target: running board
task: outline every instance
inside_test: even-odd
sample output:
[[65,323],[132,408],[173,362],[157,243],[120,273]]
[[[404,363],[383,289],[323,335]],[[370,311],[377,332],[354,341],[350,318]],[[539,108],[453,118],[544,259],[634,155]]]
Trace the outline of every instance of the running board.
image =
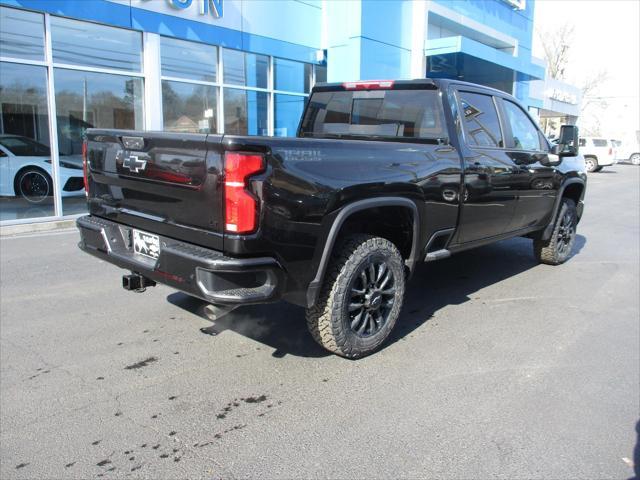
[[434,261],[450,257],[451,256],[451,252],[447,249],[439,249],[441,250],[436,250],[432,252],[427,253],[427,254],[424,261],[427,262]]

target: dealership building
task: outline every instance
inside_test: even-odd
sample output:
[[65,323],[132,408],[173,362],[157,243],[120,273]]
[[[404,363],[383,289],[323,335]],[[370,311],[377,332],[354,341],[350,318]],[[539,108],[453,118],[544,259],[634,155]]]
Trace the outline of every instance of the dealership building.
[[441,0],[0,0],[0,225],[55,220],[84,213],[85,207],[81,163],[82,134],[89,127],[228,134],[294,136],[304,104],[314,82],[369,79],[452,78],[487,85],[512,93],[537,116],[553,106],[552,114],[569,115],[576,109],[573,96],[546,98],[544,63],[532,57],[534,0],[445,1]]

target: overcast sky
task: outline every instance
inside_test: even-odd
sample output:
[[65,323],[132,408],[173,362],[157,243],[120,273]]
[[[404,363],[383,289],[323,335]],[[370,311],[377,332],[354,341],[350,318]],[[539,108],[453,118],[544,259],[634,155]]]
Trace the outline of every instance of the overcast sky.
[[[567,80],[577,86],[589,75],[602,69],[608,70],[609,79],[599,91],[602,96],[609,97],[610,106],[605,113],[603,128],[607,131],[619,131],[624,125],[633,130],[640,129],[640,0],[537,0],[535,6],[535,26],[538,30],[547,31],[568,21],[575,26],[574,39],[570,52],[570,62],[567,71]],[[534,33],[534,56],[545,58],[536,33]]]

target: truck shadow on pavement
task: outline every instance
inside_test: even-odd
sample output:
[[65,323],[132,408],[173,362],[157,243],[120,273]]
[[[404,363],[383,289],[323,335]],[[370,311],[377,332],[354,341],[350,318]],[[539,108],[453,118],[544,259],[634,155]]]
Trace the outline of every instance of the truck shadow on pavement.
[[[407,287],[404,305],[397,325],[383,348],[387,348],[396,342],[405,338],[426,322],[435,317],[438,311],[449,305],[459,305],[473,300],[473,294],[486,287],[500,282],[537,266],[532,251],[531,240],[516,238],[461,253],[440,261],[419,265]],[[304,357],[322,357],[330,354],[317,345],[307,330],[303,308],[283,302],[273,304],[253,305],[238,308],[201,330],[205,334],[216,336],[227,330],[240,334],[274,349],[273,357],[282,357],[289,355]],[[166,297],[169,302],[210,322],[204,310],[206,302],[178,292]],[[586,243],[585,236],[577,235],[572,255],[576,256]],[[538,268],[553,268],[545,265]]]

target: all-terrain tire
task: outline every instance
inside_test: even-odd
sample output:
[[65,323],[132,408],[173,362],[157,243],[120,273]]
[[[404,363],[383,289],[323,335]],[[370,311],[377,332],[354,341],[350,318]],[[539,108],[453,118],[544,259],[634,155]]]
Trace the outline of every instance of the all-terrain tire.
[[551,236],[547,241],[539,239],[534,240],[534,255],[539,262],[550,265],[558,265],[564,263],[569,257],[575,241],[577,221],[577,212],[575,202],[567,198],[563,198],[554,226]]
[[[318,300],[315,305],[307,309],[306,316],[309,331],[317,342],[326,349],[338,355],[353,359],[362,357],[372,353],[387,339],[399,316],[405,292],[405,279],[404,264],[401,254],[393,243],[386,239],[369,235],[359,234],[348,237],[336,249],[328,267]],[[363,307],[352,312],[354,306],[361,303]],[[368,328],[362,327],[363,322],[367,322]],[[356,316],[362,323],[357,322]]]

